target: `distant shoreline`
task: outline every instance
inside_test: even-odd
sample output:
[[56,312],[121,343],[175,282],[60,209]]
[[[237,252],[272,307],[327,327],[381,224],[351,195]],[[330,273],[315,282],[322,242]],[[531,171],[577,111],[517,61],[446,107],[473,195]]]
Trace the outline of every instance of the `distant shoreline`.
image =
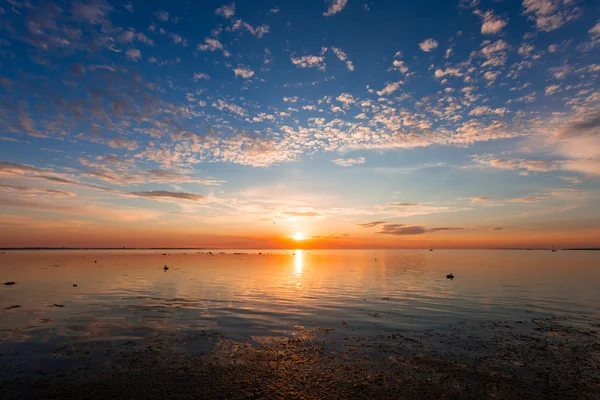
[[[172,250],[217,251],[250,250],[271,250],[275,251],[298,250],[298,248],[183,248],[151,247],[149,248],[143,247],[66,247],[2,247],[0,251],[10,251],[53,250],[72,250],[83,251],[106,250],[159,250],[163,251]],[[442,248],[437,250],[497,250],[542,251],[548,251],[551,249],[545,248],[489,248],[485,249],[481,248]],[[312,251],[323,250],[430,250],[427,248],[342,248],[331,249],[307,248],[301,250],[308,250]],[[566,248],[557,250],[561,251],[600,251],[600,248]]]

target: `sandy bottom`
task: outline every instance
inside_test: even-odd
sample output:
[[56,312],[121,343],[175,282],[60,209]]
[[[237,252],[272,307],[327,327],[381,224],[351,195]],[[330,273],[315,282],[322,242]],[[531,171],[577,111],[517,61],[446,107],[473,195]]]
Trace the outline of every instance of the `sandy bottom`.
[[292,338],[263,338],[258,346],[254,340],[243,343],[230,341],[224,336],[210,331],[134,341],[116,340],[101,342],[78,341],[43,355],[43,363],[15,362],[23,356],[4,348],[0,357],[0,399],[251,399],[256,398],[279,399],[543,399],[600,399],[600,360],[599,319],[590,319],[575,329],[566,316],[538,320],[455,324],[444,334],[426,330],[427,341],[410,338],[397,331],[371,337],[347,336],[342,339],[333,339],[337,329],[298,330]]

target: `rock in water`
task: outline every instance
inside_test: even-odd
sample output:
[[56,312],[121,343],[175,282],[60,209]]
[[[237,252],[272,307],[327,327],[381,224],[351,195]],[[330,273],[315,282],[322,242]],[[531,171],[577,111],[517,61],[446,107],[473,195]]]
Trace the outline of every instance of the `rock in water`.
[[4,285],[14,285],[17,283],[15,282],[5,282]]

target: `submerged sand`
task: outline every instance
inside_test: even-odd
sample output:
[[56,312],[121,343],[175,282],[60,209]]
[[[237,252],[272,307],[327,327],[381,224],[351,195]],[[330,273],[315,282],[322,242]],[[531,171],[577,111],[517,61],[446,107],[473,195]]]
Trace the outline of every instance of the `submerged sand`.
[[348,336],[340,340],[332,339],[334,330],[349,328],[341,324],[339,328],[298,330],[292,338],[271,338],[256,346],[249,341],[241,343],[228,340],[225,335],[207,331],[132,341],[89,342],[77,341],[53,351],[47,361],[59,359],[64,362],[57,367],[12,363],[18,356],[5,350],[0,356],[0,399],[243,399],[583,399],[600,399],[600,320],[589,318],[575,327],[567,316],[550,318],[522,321],[459,323],[449,327],[448,333],[424,332],[428,340],[419,340],[404,335],[402,331],[388,331],[375,337]]

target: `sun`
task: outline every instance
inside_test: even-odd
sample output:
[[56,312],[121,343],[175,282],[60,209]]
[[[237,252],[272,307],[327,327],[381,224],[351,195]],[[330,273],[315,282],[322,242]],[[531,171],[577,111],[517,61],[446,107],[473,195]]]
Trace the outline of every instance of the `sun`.
[[304,234],[303,234],[299,232],[293,235],[293,239],[299,241],[304,240],[305,238]]

